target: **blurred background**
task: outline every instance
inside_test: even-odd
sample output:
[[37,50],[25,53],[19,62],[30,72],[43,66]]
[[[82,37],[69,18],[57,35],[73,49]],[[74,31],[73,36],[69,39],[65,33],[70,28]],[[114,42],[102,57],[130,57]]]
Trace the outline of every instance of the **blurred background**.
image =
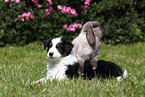
[[[145,40],[145,0],[92,0],[87,3],[88,0],[33,0],[0,0],[0,46],[13,45],[25,45],[32,42],[38,41],[42,41],[49,38],[50,37],[57,37],[57,36],[65,38],[72,40],[80,33],[81,28],[77,27],[75,31],[67,31],[69,30],[63,28],[64,24],[70,25],[75,23],[82,24],[82,26],[85,22],[90,21],[98,21],[102,23],[106,28],[108,32],[108,34],[107,35],[103,37],[102,41],[107,44],[114,44],[112,45],[121,44],[127,44],[137,42],[144,42]],[[75,10],[77,14],[76,16],[72,14],[64,13],[58,8],[58,5],[62,6],[61,7],[65,6],[70,7]],[[32,17],[24,18],[21,16],[25,13],[29,14]],[[52,8],[49,7],[51,6]]]

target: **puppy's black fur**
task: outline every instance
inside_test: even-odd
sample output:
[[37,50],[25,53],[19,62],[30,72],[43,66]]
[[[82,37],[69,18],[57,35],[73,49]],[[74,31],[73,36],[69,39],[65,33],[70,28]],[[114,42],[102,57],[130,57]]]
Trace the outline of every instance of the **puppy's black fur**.
[[90,62],[91,61],[85,61],[84,64],[84,72],[83,70],[84,76],[83,74],[84,79],[89,78],[91,80],[95,75],[94,71]]
[[[67,77],[72,79],[73,78],[78,78],[79,76],[78,70],[79,66],[79,63],[75,63],[72,65],[68,65],[68,68],[65,73],[67,76]],[[85,80],[87,78],[91,80],[95,75],[92,67],[90,63],[88,62],[90,61],[86,61],[84,67],[84,75],[81,76],[84,77]]]
[[44,43],[44,48],[45,50],[48,46],[48,48],[47,52],[49,50],[52,45],[52,41],[51,43],[52,38],[51,37],[47,40],[44,40],[43,45]]
[[59,52],[59,49],[61,54],[66,56],[70,54],[74,45],[68,40],[66,39],[62,39],[62,43],[61,41],[59,48],[58,46],[58,50]]
[[101,76],[101,78],[105,78],[112,77],[110,78],[121,76],[123,73],[121,68],[119,68],[121,67],[116,64],[112,62],[101,60],[100,59],[97,63],[97,67],[95,71],[97,76],[100,78]]
[[[84,75],[81,77],[85,77],[83,78],[86,79],[86,77],[90,79],[90,80],[95,77],[95,74],[99,80],[99,78],[112,78],[120,76],[123,74],[122,69],[116,64],[112,62],[101,60],[100,59],[97,63],[97,67],[94,71],[90,62],[91,61],[85,61],[84,66],[84,73],[83,71]],[[79,63],[75,63],[74,65],[70,65],[68,66],[68,70],[66,71],[66,75],[70,78],[75,78],[79,77],[79,75],[77,71],[78,71]]]
[[66,74],[68,78],[72,79],[73,78],[78,78],[79,77],[79,73],[77,72],[79,65],[79,63],[76,63],[72,65],[68,65],[68,68],[65,73]]

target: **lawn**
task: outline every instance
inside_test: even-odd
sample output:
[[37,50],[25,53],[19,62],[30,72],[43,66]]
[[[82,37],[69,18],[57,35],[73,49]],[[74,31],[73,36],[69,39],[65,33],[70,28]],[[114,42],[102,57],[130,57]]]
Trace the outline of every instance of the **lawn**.
[[99,58],[99,59],[103,59],[105,60],[114,62],[121,66],[123,70],[126,68],[129,74],[127,79],[124,79],[120,81],[118,81],[115,79],[108,79],[102,80],[99,82],[96,80],[84,80],[81,78],[70,80],[59,81],[55,80],[51,82],[49,80],[48,83],[43,85],[44,84],[39,83],[31,86],[31,82],[39,79],[46,76],[46,65],[48,61],[47,57],[46,56],[46,50],[43,49],[43,44],[34,43],[24,46],[9,46],[1,48],[0,49],[0,97],[12,97],[10,96],[19,97],[41,97],[45,96],[47,97],[51,96],[51,97],[55,96],[60,97],[69,97],[73,96],[78,97],[145,97],[145,43],[137,43],[125,45],[115,45],[117,46],[107,45],[103,43],[102,44],[101,52]]

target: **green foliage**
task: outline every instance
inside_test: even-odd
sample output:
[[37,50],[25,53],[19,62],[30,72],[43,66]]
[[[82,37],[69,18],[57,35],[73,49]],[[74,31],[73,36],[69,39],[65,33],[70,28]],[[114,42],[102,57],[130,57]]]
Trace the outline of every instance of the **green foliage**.
[[31,96],[40,97],[94,97],[99,96],[106,97],[145,97],[145,50],[144,52],[145,43],[137,43],[129,45],[121,45],[113,46],[102,43],[102,47],[99,58],[107,61],[111,61],[121,66],[122,69],[126,68],[129,74],[127,79],[124,79],[120,81],[117,81],[117,79],[110,79],[100,80],[98,83],[97,79],[95,80],[82,80],[82,78],[75,79],[71,80],[57,81],[47,81],[49,82],[43,85],[40,83],[31,86],[31,82],[37,80],[41,78],[46,77],[46,65],[48,61],[48,59],[46,56],[46,50],[44,51],[42,45],[39,45],[35,43],[36,44],[31,44],[24,46],[6,46],[0,49],[0,97],[33,97]]
[[105,41],[105,43],[113,44],[124,43],[130,43],[138,41],[144,41],[145,39],[145,19],[143,8],[145,8],[144,4],[145,2],[144,0],[140,1],[134,0],[112,0],[106,1],[108,0],[103,0],[100,2],[101,1],[95,2],[92,3],[89,9],[88,15],[89,13],[89,17],[91,20],[95,20],[100,21],[105,24],[105,25],[107,29],[109,34],[105,36],[103,40]]
[[[0,18],[0,46],[8,44],[17,44],[22,45],[38,40],[38,41],[42,41],[48,38],[49,37],[54,37],[58,36],[66,38],[71,40],[75,38],[80,32],[80,28],[79,30],[78,28],[76,32],[69,32],[65,29],[63,29],[63,25],[66,24],[70,25],[71,24],[75,23],[79,23],[83,24],[88,21],[91,20],[96,20],[104,24],[107,29],[109,33],[109,34],[104,37],[103,40],[106,43],[111,44],[126,43],[130,43],[138,41],[144,41],[145,39],[145,25],[144,6],[145,2],[144,0],[140,1],[136,0],[108,0],[110,1],[104,0],[92,0],[90,5],[87,10],[88,10],[86,14],[83,10],[85,0],[72,0],[74,1],[66,0],[58,0],[52,1],[53,3],[52,7],[53,7],[52,13],[45,18],[44,19],[45,9],[49,8],[46,5],[49,3],[45,0],[39,0],[39,4],[43,5],[40,9],[36,7],[36,3],[35,5],[31,0],[23,0],[19,3],[13,2],[6,2],[2,1],[0,1],[0,11],[1,9]],[[62,5],[69,6],[77,11],[78,15],[79,16],[73,16],[75,15],[61,13],[61,12],[57,7],[57,5]],[[27,20],[26,19],[23,23],[20,18],[17,22],[13,21],[20,15],[24,13],[25,12],[31,12],[35,17],[35,18]]]

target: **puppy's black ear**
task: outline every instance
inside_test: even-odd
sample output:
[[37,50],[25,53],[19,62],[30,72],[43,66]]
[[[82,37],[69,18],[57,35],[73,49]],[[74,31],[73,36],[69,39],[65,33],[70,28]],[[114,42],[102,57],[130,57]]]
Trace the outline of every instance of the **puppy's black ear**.
[[89,44],[91,45],[95,44],[95,38],[96,40],[95,35],[93,31],[92,28],[88,28],[86,33],[86,37]]
[[63,39],[62,42],[63,47],[64,51],[65,56],[66,55],[69,55],[70,54],[72,49],[74,45],[68,40],[67,39]]
[[46,47],[49,47],[51,43],[52,38],[47,39],[49,40],[44,40],[43,44],[44,42],[44,49],[46,49]]

